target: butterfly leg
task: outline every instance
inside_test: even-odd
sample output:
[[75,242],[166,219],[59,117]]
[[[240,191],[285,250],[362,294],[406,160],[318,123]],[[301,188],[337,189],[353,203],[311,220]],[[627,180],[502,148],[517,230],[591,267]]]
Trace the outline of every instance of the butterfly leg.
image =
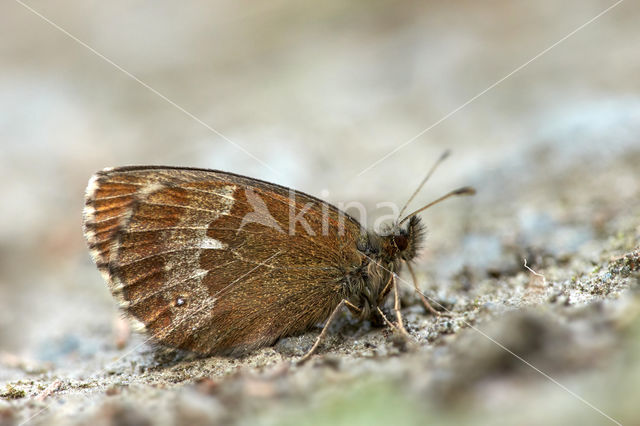
[[378,312],[387,325],[394,330],[395,330],[404,338],[409,341],[415,341],[411,336],[406,330],[403,324],[403,319],[400,310],[400,301],[396,285],[395,274],[393,274],[390,280],[394,285],[394,297],[395,295],[394,309],[396,316],[397,325],[391,322],[380,308],[379,306],[376,308]]
[[336,307],[331,314],[325,324],[321,332],[317,338],[314,344],[308,352],[301,358],[297,362],[298,365],[300,365],[307,361],[315,351],[323,339],[327,332],[329,326],[341,307],[346,306],[353,312],[361,312],[361,309],[356,306],[345,299],[343,299]]
[[441,316],[440,312],[436,311],[428,301],[422,292],[418,289],[417,278],[413,269],[410,263],[406,261],[406,264],[411,275],[416,293],[418,294],[422,301],[426,309],[434,315],[437,316]]
[[398,329],[386,316],[382,310],[378,307],[376,307],[377,310],[380,315],[384,321],[390,328],[394,330],[398,330]]
[[397,281],[395,272],[392,276],[394,296],[394,310],[396,315],[397,327],[402,335],[410,340],[412,340],[411,336],[406,330],[403,324],[403,320],[402,315],[400,311],[401,307],[398,288]]
[[400,311],[400,303],[396,286],[396,274],[392,273],[390,276],[388,281],[383,289],[380,293],[378,300],[378,305],[383,304],[382,303],[389,290],[393,285],[395,297],[395,308],[397,320],[399,324],[398,326],[394,325],[386,316],[380,308],[379,305],[376,309],[386,324],[391,328],[398,331],[402,335],[406,338],[410,338],[410,336],[406,330],[403,325],[402,317]]
[[388,281],[383,289],[380,293],[377,302],[378,305],[382,304],[387,295],[391,285],[393,284],[393,275],[392,273]]

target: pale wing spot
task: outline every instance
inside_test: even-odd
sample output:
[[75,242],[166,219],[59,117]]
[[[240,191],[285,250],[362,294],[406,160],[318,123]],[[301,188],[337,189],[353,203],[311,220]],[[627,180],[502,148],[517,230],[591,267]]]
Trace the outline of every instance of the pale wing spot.
[[137,332],[142,333],[146,332],[146,326],[140,321],[132,317],[129,317],[132,329]]
[[165,187],[163,184],[157,182],[153,182],[153,183],[145,185],[144,187],[140,189],[137,195],[141,196],[145,198],[154,193],[158,191],[159,191]]
[[[94,263],[98,263],[100,261],[101,257],[101,256],[100,252],[96,249],[91,249],[89,250],[91,258],[94,262]],[[95,240],[92,235],[91,236],[88,232],[88,237],[89,241],[93,241]]]
[[91,205],[87,205],[84,207],[84,211],[83,211],[85,219],[85,222],[89,221],[93,219],[95,215],[95,208]]
[[123,290],[124,286],[120,279],[116,276],[111,276],[108,271],[104,271],[109,278],[107,281],[109,285],[112,295],[116,299],[121,309],[126,309],[132,304],[124,298]]
[[232,202],[231,205],[236,200],[232,195],[235,191],[236,187],[232,185],[227,185],[222,188],[223,193],[216,191],[210,191],[198,188],[188,187],[184,188],[188,190],[194,192],[199,192],[216,195],[220,197],[228,200]]
[[99,201],[106,200],[111,200],[115,199],[128,197],[132,197],[132,194],[130,193],[127,193],[123,194],[115,195],[100,197],[96,197],[95,200],[101,200]]
[[111,287],[117,289],[118,287],[116,284],[112,283],[111,275],[108,270],[104,268],[100,268],[100,272],[105,282]]
[[[202,269],[198,268],[193,274],[185,278],[181,279],[177,281],[172,280],[171,284],[175,285],[178,284],[189,281],[193,280],[201,280],[203,276],[207,275],[209,271]],[[199,281],[198,282],[199,285]]]
[[104,219],[98,220],[87,221],[84,223],[88,226],[93,226],[102,224],[106,222],[112,221],[116,219],[122,219],[120,218],[128,219],[130,215],[130,213],[125,212],[125,213],[121,215],[108,217]]
[[209,272],[209,271],[204,269],[198,268],[196,271],[196,273],[193,278],[198,277],[202,277],[208,274]]
[[214,213],[216,212],[208,208],[202,208],[186,205],[175,204],[161,203],[146,202],[145,204],[155,206],[173,207],[178,208],[204,212],[209,213]]
[[204,249],[225,249],[228,247],[227,244],[223,243],[220,241],[216,239],[206,236],[200,240],[199,248]]
[[117,293],[121,294],[122,293],[124,289],[124,285],[122,282],[118,282],[118,284],[114,285],[111,289],[112,293]]
[[86,199],[93,199],[96,192],[98,188],[98,182],[99,176],[96,174],[91,177],[89,181],[86,189],[85,194]]

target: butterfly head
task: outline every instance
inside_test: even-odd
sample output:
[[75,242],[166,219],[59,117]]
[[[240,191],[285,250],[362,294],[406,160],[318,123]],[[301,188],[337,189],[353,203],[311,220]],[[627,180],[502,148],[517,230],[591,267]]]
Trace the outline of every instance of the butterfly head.
[[405,224],[394,224],[389,230],[381,235],[381,256],[390,260],[400,259],[404,261],[410,261],[415,258],[420,250],[426,231],[424,226],[418,216],[413,216]]

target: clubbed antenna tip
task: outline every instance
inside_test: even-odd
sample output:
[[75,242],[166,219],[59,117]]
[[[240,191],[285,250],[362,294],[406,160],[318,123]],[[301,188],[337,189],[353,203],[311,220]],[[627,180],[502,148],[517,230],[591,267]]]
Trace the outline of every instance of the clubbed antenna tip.
[[475,188],[468,186],[466,186],[453,191],[451,195],[474,195],[477,193],[476,192]]

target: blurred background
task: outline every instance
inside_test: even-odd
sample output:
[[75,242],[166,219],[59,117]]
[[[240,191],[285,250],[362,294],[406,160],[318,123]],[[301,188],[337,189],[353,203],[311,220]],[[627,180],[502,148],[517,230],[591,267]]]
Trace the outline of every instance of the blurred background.
[[3,383],[31,377],[14,359],[31,359],[59,366],[92,358],[107,345],[118,310],[88,255],[80,226],[84,189],[91,174],[107,166],[154,164],[217,168],[290,186],[335,203],[358,200],[373,208],[384,200],[402,204],[444,148],[454,152],[413,204],[415,208],[457,186],[474,184],[480,193],[472,200],[455,200],[424,214],[431,235],[419,269],[436,292],[453,287],[462,272],[472,283],[518,269],[524,252],[539,269],[549,265],[545,261],[579,254],[593,262],[602,261],[602,245],[623,228],[631,239],[617,249],[619,255],[638,246],[640,181],[640,4],[632,1],[520,1],[394,2],[382,0],[346,2],[253,1],[177,2],[7,1],[0,4],[0,227],[0,348],[4,355],[0,378]]

